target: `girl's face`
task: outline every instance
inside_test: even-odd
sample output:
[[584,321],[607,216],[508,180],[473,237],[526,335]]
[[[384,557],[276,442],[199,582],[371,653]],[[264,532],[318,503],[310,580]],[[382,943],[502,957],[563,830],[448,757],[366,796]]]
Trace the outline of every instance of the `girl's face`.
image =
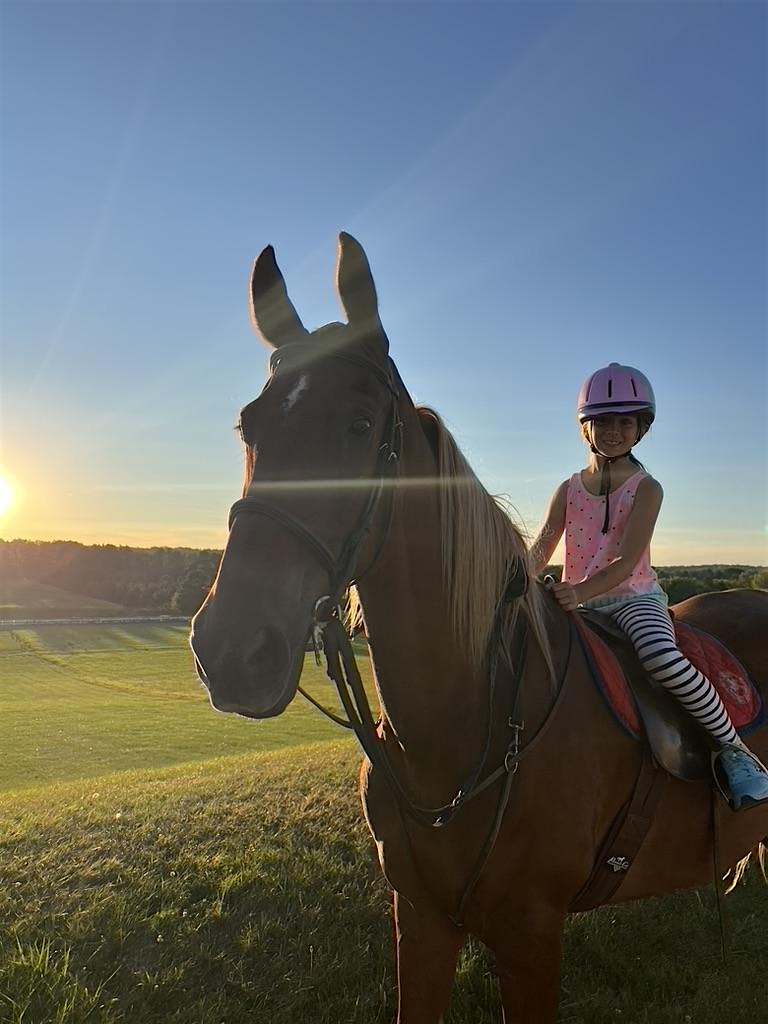
[[634,415],[623,414],[621,415],[605,415],[593,419],[588,426],[589,438],[594,446],[600,453],[612,458],[627,454],[639,438],[639,426],[638,417]]

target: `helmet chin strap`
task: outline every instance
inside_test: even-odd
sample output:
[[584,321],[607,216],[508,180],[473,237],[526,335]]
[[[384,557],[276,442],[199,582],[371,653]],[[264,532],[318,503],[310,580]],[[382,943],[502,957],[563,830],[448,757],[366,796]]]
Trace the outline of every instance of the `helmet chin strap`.
[[[607,534],[609,529],[610,507],[610,488],[611,480],[610,467],[612,463],[620,459],[630,456],[632,447],[620,455],[609,456],[600,451],[595,445],[592,436],[589,436],[590,449],[593,454],[603,460],[601,465],[600,494],[605,496],[605,513],[601,530],[601,534]],[[635,444],[642,438],[642,431],[638,424],[638,436]],[[592,423],[590,423],[589,434],[592,435],[593,431]]]
[[605,496],[605,511],[604,518],[601,530],[601,534],[607,534],[609,527],[610,505],[610,498],[609,500],[611,479],[610,468],[611,464],[619,458],[623,458],[625,455],[610,457],[605,455],[596,448],[593,443],[590,443],[590,448],[592,452],[603,460],[601,465],[600,488],[600,494]]

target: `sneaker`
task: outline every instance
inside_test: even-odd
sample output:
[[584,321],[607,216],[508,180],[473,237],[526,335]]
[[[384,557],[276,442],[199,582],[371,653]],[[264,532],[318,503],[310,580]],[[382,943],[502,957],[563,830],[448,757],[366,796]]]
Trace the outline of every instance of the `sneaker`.
[[734,811],[768,801],[768,771],[748,749],[734,745],[729,745],[720,752],[716,759],[716,767],[722,774],[730,798],[729,802]]

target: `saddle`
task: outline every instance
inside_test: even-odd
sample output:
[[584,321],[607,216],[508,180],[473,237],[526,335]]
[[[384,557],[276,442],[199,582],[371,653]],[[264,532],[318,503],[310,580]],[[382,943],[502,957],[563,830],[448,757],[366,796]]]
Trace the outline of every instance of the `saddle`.
[[[688,781],[711,778],[711,746],[706,733],[670,694],[646,675],[629,639],[606,614],[590,609],[581,609],[572,617],[576,634],[598,688],[620,725],[637,740],[648,739],[632,794],[618,812],[600,843],[591,873],[568,907],[573,912],[588,910],[611,899],[626,876],[650,828],[669,775]],[[766,719],[762,698],[743,667],[715,638],[686,623],[675,621],[676,639],[685,656],[710,679],[723,700],[738,731],[743,734],[761,725]]]
[[[656,762],[676,778],[688,781],[709,778],[712,745],[706,733],[671,694],[647,676],[641,665],[630,640],[608,615],[592,609],[580,609],[575,618],[578,636],[597,685],[614,715],[625,729],[637,739],[644,734]],[[686,623],[675,621],[676,638],[680,648],[690,661],[712,681],[740,733],[748,732],[764,719],[764,711],[760,695],[743,666],[713,637]]]

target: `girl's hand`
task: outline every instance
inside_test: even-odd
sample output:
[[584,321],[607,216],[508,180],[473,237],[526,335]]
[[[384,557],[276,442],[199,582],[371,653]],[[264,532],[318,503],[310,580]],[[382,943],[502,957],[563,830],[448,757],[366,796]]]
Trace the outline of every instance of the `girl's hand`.
[[562,608],[566,611],[575,611],[580,602],[577,586],[562,582],[560,583],[554,583],[549,589]]

